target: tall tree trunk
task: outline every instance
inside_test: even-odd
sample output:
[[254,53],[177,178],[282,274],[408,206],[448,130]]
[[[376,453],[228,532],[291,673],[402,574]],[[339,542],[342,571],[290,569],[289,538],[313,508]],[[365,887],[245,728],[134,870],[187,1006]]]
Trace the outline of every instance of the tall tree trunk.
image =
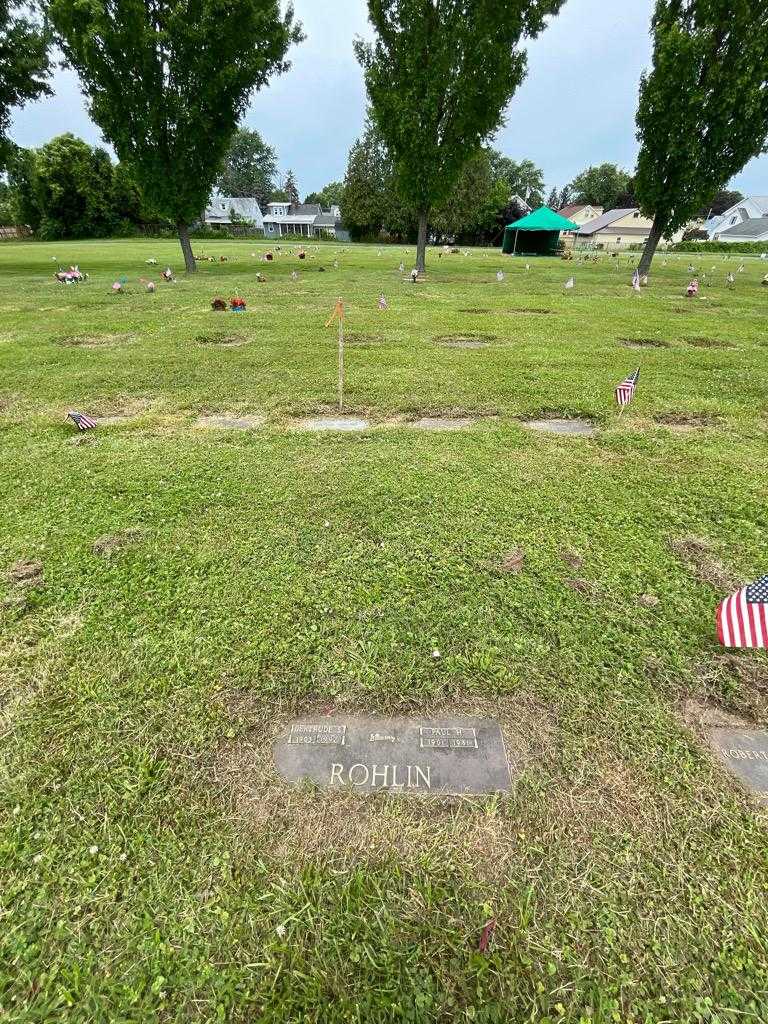
[[188,227],[187,223],[179,222],[177,226],[178,235],[185,262],[185,267],[187,272],[196,272],[196,263],[193,257],[191,244],[189,236]]
[[418,222],[417,250],[416,267],[418,274],[425,274],[426,247],[427,239],[427,221],[428,211],[424,210],[419,213]]
[[638,272],[641,277],[650,273],[651,265],[653,258],[663,234],[663,228],[657,216],[655,218],[638,267]]

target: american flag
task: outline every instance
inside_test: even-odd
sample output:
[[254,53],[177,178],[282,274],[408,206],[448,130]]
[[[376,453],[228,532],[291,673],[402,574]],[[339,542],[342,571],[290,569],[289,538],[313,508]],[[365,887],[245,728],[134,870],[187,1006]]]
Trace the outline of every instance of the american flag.
[[716,618],[719,642],[725,647],[764,648],[768,647],[768,575],[743,587],[725,599],[718,605]]
[[635,291],[639,293],[641,285],[639,270],[635,269],[632,280],[632,286]]
[[615,397],[618,405],[623,407],[628,405],[633,400],[635,388],[639,379],[640,371],[639,366],[635,371],[621,382],[615,390]]
[[89,429],[95,428],[97,424],[95,420],[91,418],[86,414],[74,411],[69,411],[66,417],[73,421],[79,430],[83,431]]

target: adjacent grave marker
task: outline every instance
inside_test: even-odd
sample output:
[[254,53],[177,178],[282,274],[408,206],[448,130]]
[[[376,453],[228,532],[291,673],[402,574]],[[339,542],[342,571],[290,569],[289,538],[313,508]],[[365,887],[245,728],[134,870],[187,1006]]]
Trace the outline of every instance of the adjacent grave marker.
[[364,792],[383,790],[421,795],[451,795],[482,794],[510,790],[511,780],[502,734],[498,723],[487,719],[421,719],[361,717],[303,718],[290,724],[275,743],[274,753],[277,769],[289,781],[311,780],[326,788],[345,786]]
[[716,752],[725,765],[760,802],[768,805],[768,731],[760,730],[743,730],[718,728],[711,731],[711,738]]

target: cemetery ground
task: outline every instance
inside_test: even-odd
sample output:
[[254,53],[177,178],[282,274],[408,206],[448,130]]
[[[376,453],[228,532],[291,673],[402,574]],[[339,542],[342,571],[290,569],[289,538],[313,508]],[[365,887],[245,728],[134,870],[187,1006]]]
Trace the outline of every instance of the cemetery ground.
[[[0,1017],[13,1022],[602,1022],[759,1022],[768,1016],[768,871],[765,810],[720,764],[707,737],[711,725],[765,726],[768,718],[768,661],[758,652],[727,653],[715,642],[714,607],[733,588],[768,571],[765,264],[716,255],[657,259],[650,287],[634,295],[627,258],[586,266],[473,252],[430,257],[426,282],[410,285],[411,249],[323,244],[301,262],[287,244],[268,265],[257,242],[194,242],[195,251],[228,258],[185,278],[174,241],[5,244],[0,248],[0,683],[2,723]],[[514,780],[509,794],[463,798],[413,797],[286,784],[273,768],[271,742],[293,716],[334,714],[491,716],[501,722]],[[301,420],[335,414],[336,326],[323,326],[339,294],[346,300],[346,412],[369,422],[364,431],[312,431]],[[524,421],[580,417],[595,429],[580,437],[528,430]],[[640,364],[635,402],[619,418],[612,389]],[[84,285],[57,285],[52,272],[74,262],[91,277]],[[698,299],[683,298],[689,260],[708,275]],[[149,295],[137,278],[155,278],[168,262],[180,277]],[[83,435],[64,419],[69,408],[89,412],[100,424]],[[244,296],[246,313],[212,312],[212,297]]]

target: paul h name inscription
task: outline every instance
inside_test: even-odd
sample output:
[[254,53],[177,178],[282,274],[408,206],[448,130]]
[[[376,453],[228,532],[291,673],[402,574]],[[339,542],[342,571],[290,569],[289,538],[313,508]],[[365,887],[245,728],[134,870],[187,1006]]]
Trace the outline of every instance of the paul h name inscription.
[[482,794],[510,790],[511,780],[502,734],[498,723],[487,719],[427,719],[362,717],[303,718],[290,724],[277,740],[274,749],[275,763],[280,773],[289,781],[311,780],[326,788],[346,787],[365,792],[383,790],[420,795],[451,795]]

